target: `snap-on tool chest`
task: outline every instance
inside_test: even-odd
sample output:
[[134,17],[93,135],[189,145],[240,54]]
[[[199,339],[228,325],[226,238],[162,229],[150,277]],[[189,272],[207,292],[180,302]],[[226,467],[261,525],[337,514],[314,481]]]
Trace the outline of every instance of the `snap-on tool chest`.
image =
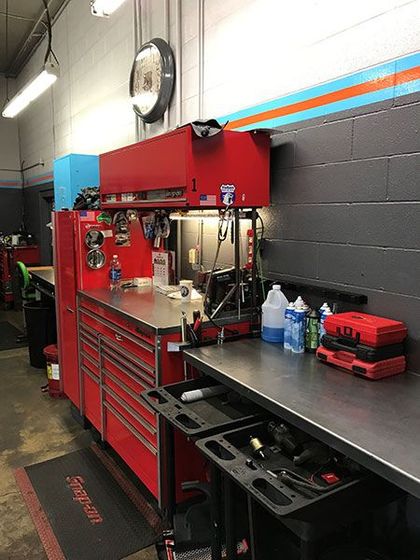
[[328,316],[325,321],[325,330],[328,335],[334,336],[353,344],[360,344],[376,348],[388,345],[401,343],[405,338],[407,334],[407,329],[403,322],[364,313],[352,312],[346,312]]

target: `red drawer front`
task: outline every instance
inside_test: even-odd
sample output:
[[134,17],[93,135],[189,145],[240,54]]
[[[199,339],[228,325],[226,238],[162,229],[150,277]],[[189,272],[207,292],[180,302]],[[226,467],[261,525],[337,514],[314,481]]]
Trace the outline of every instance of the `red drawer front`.
[[124,357],[114,348],[105,341],[102,347],[102,352],[103,362],[105,365],[105,361],[113,363],[117,367],[123,371],[126,371],[135,375],[144,386],[150,388],[155,386],[155,375],[145,368],[144,364],[135,359],[133,360],[131,356],[126,353]]
[[139,339],[136,339],[131,333],[125,333],[120,329],[116,330],[113,325],[102,322],[101,318],[96,316],[90,311],[80,309],[81,324],[82,328],[86,325],[88,329],[106,337],[111,342],[115,345],[123,352],[129,352],[147,364],[151,370],[155,368],[155,355],[153,347]]
[[112,323],[117,327],[124,330],[153,347],[155,346],[155,334],[147,329],[146,327],[141,327],[130,321],[121,317],[115,313],[111,312],[97,304],[86,299],[81,299],[80,303],[81,309],[85,308],[90,311]]
[[129,466],[157,499],[158,497],[158,457],[148,449],[141,441],[133,428],[129,429],[125,423],[124,419],[117,411],[113,410],[109,403],[105,403],[106,433],[106,440]]
[[129,406],[130,406],[148,422],[152,427],[156,428],[156,418],[155,414],[141,399],[140,394],[143,392],[144,388],[135,381],[130,378],[126,373],[122,372],[113,365],[108,362],[103,364],[103,375],[104,383],[112,387],[116,386],[118,388],[113,390],[126,401]]
[[115,390],[116,386],[108,379],[109,383],[104,388],[103,395],[104,401],[112,406],[129,424],[132,427],[139,433],[139,438],[150,451],[157,453],[157,436],[156,431],[153,433],[154,428],[147,424],[140,414],[139,414],[124,401]]
[[94,344],[88,339],[84,337],[80,337],[80,349],[81,353],[92,358],[92,359],[99,364],[99,352],[97,346]]
[[98,381],[92,373],[88,374],[84,368],[82,369],[83,381],[84,411],[85,415],[95,428],[99,431],[101,430],[101,415],[100,396],[99,379]]
[[89,354],[81,350],[80,355],[80,366],[86,368],[95,375],[99,382],[99,362]]

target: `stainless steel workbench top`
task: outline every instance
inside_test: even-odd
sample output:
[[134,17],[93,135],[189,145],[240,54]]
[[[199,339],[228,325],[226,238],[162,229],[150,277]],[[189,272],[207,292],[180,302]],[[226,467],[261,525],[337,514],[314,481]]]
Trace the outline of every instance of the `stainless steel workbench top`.
[[378,381],[370,381],[358,378],[320,363],[313,355],[285,353],[279,345],[268,344],[259,339],[252,339],[226,343],[222,346],[210,346],[184,351],[185,360],[199,369],[238,391],[280,417],[323,441],[412,494],[420,498],[420,377],[409,373]]
[[51,267],[29,267],[28,270],[30,272],[31,276],[49,285],[53,288],[55,286],[54,269],[51,265]]
[[155,292],[152,288],[146,287],[144,288],[131,288],[124,291],[120,290],[112,291],[108,289],[96,289],[80,291],[79,296],[85,297],[129,319],[133,320],[149,327],[158,332],[165,333],[179,331],[182,310],[186,312],[189,322],[192,322],[192,316],[195,309],[202,311],[202,300],[198,300],[186,303],[168,297],[162,294]]

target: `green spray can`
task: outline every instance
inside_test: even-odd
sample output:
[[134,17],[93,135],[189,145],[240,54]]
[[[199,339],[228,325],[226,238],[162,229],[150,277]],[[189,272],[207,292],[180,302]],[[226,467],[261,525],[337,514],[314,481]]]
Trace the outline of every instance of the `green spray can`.
[[307,319],[305,338],[305,350],[308,352],[315,353],[319,345],[319,316],[316,310],[312,310],[309,315]]

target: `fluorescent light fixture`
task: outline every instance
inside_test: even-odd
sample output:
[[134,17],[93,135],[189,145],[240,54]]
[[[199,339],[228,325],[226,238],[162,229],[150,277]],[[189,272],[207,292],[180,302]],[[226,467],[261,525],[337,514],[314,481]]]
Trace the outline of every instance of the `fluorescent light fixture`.
[[91,14],[100,17],[108,17],[114,12],[122,5],[125,0],[91,0]]
[[2,116],[6,118],[13,118],[28,106],[31,102],[37,98],[54,83],[59,75],[59,68],[57,64],[50,63],[46,63],[42,68],[40,72],[21,88],[17,94],[9,101],[5,105],[2,112]]

